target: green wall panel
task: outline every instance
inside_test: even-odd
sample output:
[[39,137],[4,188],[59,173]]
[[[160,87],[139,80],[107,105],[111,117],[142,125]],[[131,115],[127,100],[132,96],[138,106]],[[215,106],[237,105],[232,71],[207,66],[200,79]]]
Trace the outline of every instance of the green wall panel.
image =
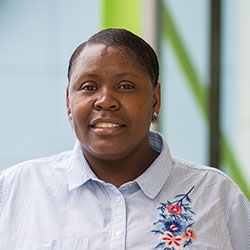
[[142,18],[142,7],[141,0],[103,0],[102,3],[103,12],[102,21],[103,28],[124,28],[129,30],[139,35],[141,35]]

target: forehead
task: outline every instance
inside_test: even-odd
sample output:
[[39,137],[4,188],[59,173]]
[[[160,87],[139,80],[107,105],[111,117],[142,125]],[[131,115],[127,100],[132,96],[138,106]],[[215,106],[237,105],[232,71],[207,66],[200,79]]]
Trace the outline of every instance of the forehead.
[[[90,64],[93,62],[97,63],[98,62],[102,62],[102,60],[115,59],[122,61],[126,61],[126,63],[131,63],[129,62],[133,60],[124,52],[118,48],[111,46],[103,44],[89,44],[91,45],[86,45],[84,49],[81,52],[77,59],[77,63],[86,63]],[[110,61],[106,61],[107,64]]]
[[118,70],[132,69],[136,69],[139,74],[141,73],[145,76],[145,72],[136,60],[135,56],[130,52],[126,51],[124,48],[118,47],[102,44],[87,44],[76,59],[72,72],[72,76],[80,73],[80,71],[93,69],[97,69],[101,70],[108,67]]

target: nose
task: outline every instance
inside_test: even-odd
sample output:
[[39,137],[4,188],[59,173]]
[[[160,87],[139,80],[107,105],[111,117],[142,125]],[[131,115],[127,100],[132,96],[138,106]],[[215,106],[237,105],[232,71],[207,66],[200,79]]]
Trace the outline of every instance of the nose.
[[119,102],[114,92],[114,91],[105,89],[107,90],[100,91],[98,98],[95,100],[94,107],[97,110],[114,111],[118,110],[120,106]]

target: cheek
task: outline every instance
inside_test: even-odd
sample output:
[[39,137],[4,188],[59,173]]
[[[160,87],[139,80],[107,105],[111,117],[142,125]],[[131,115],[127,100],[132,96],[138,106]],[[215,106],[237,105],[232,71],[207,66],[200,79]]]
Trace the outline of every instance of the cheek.
[[91,111],[91,107],[92,107],[91,103],[89,103],[85,101],[79,100],[80,101],[75,100],[71,105],[72,119],[73,117],[74,122],[81,122],[85,119],[86,120],[89,115]]
[[70,104],[72,111],[78,112],[78,111],[86,109],[91,106],[90,99],[86,97],[79,95],[75,95],[71,100]]
[[138,102],[139,101],[132,103],[133,102],[128,103],[127,108],[129,111],[134,120],[137,120],[137,122],[144,123],[151,123],[152,115],[152,105],[151,100],[147,100],[150,98],[147,98],[146,100]]

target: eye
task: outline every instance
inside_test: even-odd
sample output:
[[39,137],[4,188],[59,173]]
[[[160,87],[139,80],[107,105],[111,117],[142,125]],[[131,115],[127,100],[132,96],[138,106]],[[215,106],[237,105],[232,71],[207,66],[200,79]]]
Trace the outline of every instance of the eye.
[[131,83],[121,83],[118,88],[120,89],[131,90],[129,89],[133,89],[136,87]]
[[97,90],[98,89],[96,85],[93,83],[89,82],[84,84],[83,84],[81,88],[81,90],[92,91]]

